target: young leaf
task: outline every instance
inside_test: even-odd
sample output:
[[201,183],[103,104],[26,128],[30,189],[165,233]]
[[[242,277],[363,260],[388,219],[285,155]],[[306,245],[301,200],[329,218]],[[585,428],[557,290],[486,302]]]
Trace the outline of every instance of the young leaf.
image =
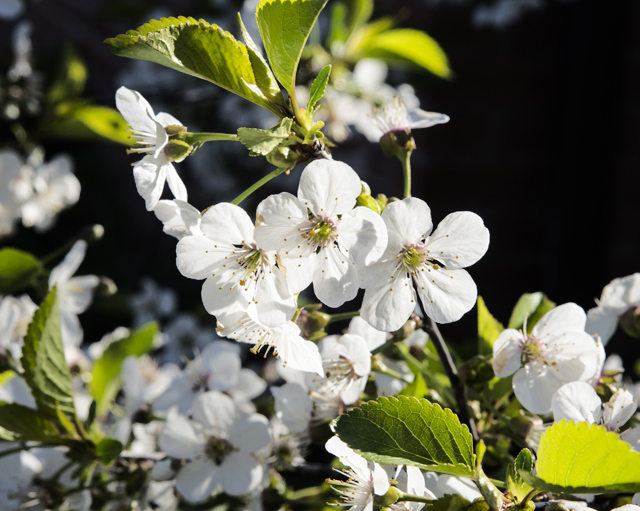
[[25,379],[31,389],[38,410],[49,416],[57,418],[58,414],[57,408],[74,421],[75,413],[72,384],[67,363],[65,359],[60,327],[60,317],[55,286],[41,304],[39,309],[35,312],[24,341],[22,361]]
[[248,148],[251,156],[267,155],[277,148],[285,143],[289,139],[292,125],[292,119],[286,117],[276,126],[268,130],[255,129],[251,128],[242,128],[238,129],[238,136],[242,144]]
[[240,13],[238,13],[238,21],[247,50],[251,64],[253,68],[257,86],[264,95],[270,100],[276,103],[286,109],[286,105],[277,81],[271,69],[266,61],[257,45],[255,44],[241,19]]
[[329,78],[331,70],[331,65],[326,65],[320,72],[314,81],[311,87],[309,100],[307,106],[307,111],[311,112],[319,100],[323,97]]
[[216,25],[181,16],[177,18],[163,18],[159,21],[154,19],[139,28],[106,40],[105,43],[115,55],[154,62],[193,76],[209,81],[265,108],[280,117],[282,112],[263,94],[257,84],[252,65],[246,47],[232,36]]
[[4,295],[13,293],[29,285],[33,278],[42,271],[42,265],[33,255],[13,248],[5,248],[0,250],[0,295]]
[[482,297],[478,296],[477,302],[478,322],[479,353],[482,355],[492,355],[493,351],[493,344],[500,334],[504,329],[503,325],[493,317],[486,306]]
[[506,482],[508,491],[514,496],[518,503],[521,503],[533,488],[525,482],[520,474],[522,472],[531,473],[533,469],[533,461],[531,453],[528,449],[522,449],[516,458],[515,463],[508,466],[507,471],[507,478]]
[[345,443],[368,460],[384,464],[413,465],[425,470],[467,477],[473,477],[475,473],[475,455],[473,454],[472,437],[465,425],[461,425],[457,416],[450,409],[445,409],[424,399],[420,400],[413,397],[399,396],[370,401],[341,415],[335,423],[335,432]]
[[450,78],[452,73],[449,67],[448,58],[438,43],[424,32],[412,29],[394,29],[382,32],[372,37],[368,37],[360,42],[358,49],[360,58],[364,57],[379,58],[393,65],[411,65],[421,67],[443,78]]
[[538,490],[560,493],[590,493],[623,492],[633,493],[640,491],[640,453],[633,451],[630,445],[613,432],[609,432],[602,426],[585,422],[568,422],[563,420],[548,428],[542,436],[539,447],[536,467],[537,477],[523,469],[519,472],[524,481]]
[[122,443],[116,439],[108,437],[104,437],[96,446],[96,454],[99,459],[106,465],[108,465],[112,462],[119,456],[122,451],[123,447]]
[[318,17],[328,0],[261,0],[257,7],[256,16],[260,33],[270,62],[276,77],[280,83],[291,95],[295,86],[295,79],[299,61],[308,37]]
[[103,412],[108,404],[116,395],[120,387],[120,377],[121,365],[125,358],[131,355],[140,356],[148,352],[151,348],[158,329],[157,323],[152,322],[138,328],[128,336],[109,345],[102,355],[95,363],[92,371],[91,392],[96,401],[99,413]]
[[347,14],[347,8],[343,2],[337,2],[332,5],[330,20],[329,32],[325,43],[332,53],[337,53],[337,51],[347,40],[349,33],[346,22]]
[[37,411],[22,405],[15,403],[0,402],[0,428],[2,431],[2,436],[8,440],[17,442],[34,441],[45,441],[49,442],[56,441],[60,442],[60,435],[53,423]]
[[555,303],[550,300],[541,292],[526,294],[521,296],[513,310],[511,317],[509,321],[508,328],[520,329],[524,326],[525,317],[527,320],[527,333],[530,333],[537,322],[541,317],[555,307]]

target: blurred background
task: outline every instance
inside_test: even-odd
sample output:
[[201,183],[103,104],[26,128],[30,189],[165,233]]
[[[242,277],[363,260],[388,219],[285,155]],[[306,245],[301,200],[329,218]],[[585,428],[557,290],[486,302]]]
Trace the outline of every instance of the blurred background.
[[[376,0],[372,19],[389,15],[398,26],[423,30],[436,40],[447,55],[452,74],[446,79],[422,69],[390,68],[385,82],[425,110],[447,113],[450,123],[413,132],[418,147],[413,156],[414,195],[428,201],[436,224],[452,211],[469,210],[481,215],[492,234],[489,252],[470,271],[490,311],[504,324],[521,293],[542,291],[558,304],[573,301],[588,310],[610,280],[640,271],[640,3],[630,0],[609,3],[593,0]],[[131,321],[128,297],[140,291],[143,277],[176,291],[180,309],[196,313],[204,324],[215,324],[203,309],[200,297],[201,282],[182,278],[175,265],[175,239],[164,234],[160,223],[135,190],[131,167],[138,157],[126,155],[125,146],[97,137],[73,138],[75,125],[45,122],[53,110],[50,91],[64,59],[75,53],[86,67],[86,85],[73,93],[81,103],[114,108],[114,93],[121,84],[141,92],[157,111],[169,111],[192,131],[234,133],[238,127],[271,127],[277,121],[267,112],[211,84],[150,63],[115,57],[102,41],[160,16],[192,16],[216,23],[238,37],[236,11],[251,21],[256,3],[228,0],[130,1],[122,0],[0,0],[0,72],[2,76],[0,149],[15,148],[24,155],[32,148],[43,147],[46,161],[61,153],[70,154],[82,188],[78,203],[61,213],[52,228],[42,234],[17,224],[12,235],[0,239],[0,246],[13,246],[45,257],[89,224],[102,224],[105,238],[91,247],[79,273],[109,276],[121,290],[117,296],[97,301],[81,318],[86,342],[96,341],[106,332]],[[189,191],[189,202],[201,210],[215,203],[230,200],[273,168],[264,158],[250,158],[242,145],[231,142],[209,143],[177,167]],[[401,195],[402,171],[398,160],[390,159],[352,125],[333,149],[334,158],[350,163],[375,194]],[[301,164],[288,176],[282,175],[242,204],[251,213],[263,197],[284,190],[296,192]],[[442,327],[445,338],[476,343],[476,316],[474,310],[458,323]],[[606,350],[640,358],[640,349],[619,331]],[[364,89],[378,87],[380,68],[373,66],[370,77],[363,66],[357,78]],[[7,75],[20,57],[31,66],[13,81]],[[332,0],[321,22],[320,42],[326,39]],[[18,29],[25,20],[32,27],[27,39]],[[314,77],[313,56],[307,63],[310,79]],[[340,310],[354,310],[359,304],[354,301]]]

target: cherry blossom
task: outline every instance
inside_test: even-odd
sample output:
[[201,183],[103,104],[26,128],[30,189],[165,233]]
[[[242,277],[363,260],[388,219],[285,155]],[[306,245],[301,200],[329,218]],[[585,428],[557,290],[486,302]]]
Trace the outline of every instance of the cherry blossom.
[[379,138],[388,133],[394,131],[404,131],[408,132],[413,129],[427,128],[439,124],[447,123],[450,119],[447,115],[439,113],[425,111],[418,108],[407,110],[404,101],[396,97],[389,100],[385,107],[374,109],[372,115],[373,121],[379,132]]

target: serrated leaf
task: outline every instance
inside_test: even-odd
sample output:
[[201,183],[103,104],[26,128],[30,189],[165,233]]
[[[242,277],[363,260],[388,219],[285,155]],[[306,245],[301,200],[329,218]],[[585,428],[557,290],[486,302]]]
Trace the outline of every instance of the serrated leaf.
[[413,465],[426,470],[467,477],[474,477],[475,459],[472,444],[472,437],[465,425],[461,425],[457,416],[449,409],[444,410],[437,404],[433,404],[424,399],[419,400],[413,397],[399,396],[400,397],[379,398],[375,401],[370,401],[341,415],[335,423],[335,433],[349,446],[368,460],[384,464]]
[[83,92],[88,74],[84,63],[75,49],[70,43],[67,43],[63,50],[62,59],[60,63],[56,77],[53,82],[47,93],[47,100],[50,104],[54,104],[66,99],[77,97]]
[[486,306],[482,297],[478,296],[477,302],[478,322],[478,343],[479,354],[484,355],[492,355],[493,351],[493,344],[500,334],[504,329],[503,325],[493,317]]
[[123,448],[123,444],[119,440],[109,437],[105,437],[97,443],[96,448],[95,448],[97,457],[106,465],[108,465],[116,459],[121,453]]
[[0,402],[0,427],[3,431],[2,436],[11,441],[21,442],[30,441],[42,441],[62,443],[59,433],[54,424],[37,411],[22,405],[15,403]]
[[261,155],[266,156],[278,147],[284,144],[289,138],[291,133],[292,119],[286,117],[276,126],[268,130],[264,130],[251,128],[242,128],[238,129],[238,136],[242,144],[248,148],[251,156],[257,156]]
[[26,252],[12,248],[4,248],[0,250],[0,295],[11,294],[29,285],[33,278],[42,271],[42,266],[39,260],[32,255]]
[[550,300],[540,291],[535,293],[528,293],[521,296],[513,310],[511,317],[509,321],[508,328],[519,329],[523,328],[525,317],[527,320],[527,333],[530,333],[533,328],[540,318],[555,307],[555,303]]
[[452,74],[446,54],[435,40],[424,32],[412,29],[392,29],[369,37],[363,38],[358,47],[359,58],[367,57],[382,59],[391,65],[400,66],[408,65],[421,67],[442,78],[449,78]]
[[428,389],[426,384],[421,374],[417,373],[414,378],[414,380],[405,387],[400,394],[401,395],[414,397],[418,399],[421,399],[428,395]]
[[180,16],[151,21],[139,28],[106,40],[105,43],[115,55],[154,62],[176,70],[211,82],[267,109],[280,116],[281,112],[261,91],[257,84],[246,46],[238,41],[230,34],[214,24],[210,24],[203,20],[197,20]]
[[133,355],[138,357],[146,353],[152,348],[154,339],[158,331],[158,323],[152,322],[146,324],[135,330],[126,337],[110,344],[99,359],[94,363],[90,388],[92,394],[96,401],[99,413],[103,413],[110,401],[114,398],[120,387],[120,374],[122,363],[126,357]]
[[256,15],[258,26],[269,61],[276,77],[282,86],[292,95],[295,87],[295,79],[299,61],[308,37],[320,13],[326,4],[328,0],[261,0],[257,8]]
[[38,410],[49,416],[57,418],[58,408],[73,421],[75,420],[75,411],[73,397],[73,390],[69,370],[65,359],[60,327],[60,317],[55,286],[40,305],[39,309],[35,312],[24,341],[22,363],[24,370],[24,377],[30,388],[36,403]]
[[326,65],[320,72],[314,81],[310,89],[310,95],[309,100],[307,106],[307,111],[311,112],[319,100],[323,97],[330,75],[331,69],[331,65]]
[[640,453],[633,451],[628,443],[623,441],[616,433],[607,431],[604,427],[594,424],[562,420],[548,428],[541,438],[536,465],[537,477],[523,470],[519,472],[524,481],[538,490],[560,493],[573,493],[640,492]]
[[516,458],[515,463],[508,465],[506,482],[508,491],[514,496],[517,502],[521,503],[533,488],[525,482],[520,474],[522,472],[531,473],[533,469],[533,461],[531,453],[528,449],[522,449]]
[[266,61],[257,45],[255,44],[241,19],[240,13],[238,13],[238,22],[241,29],[242,36],[245,42],[251,65],[252,65],[257,86],[266,97],[286,109],[286,104],[284,100],[278,83],[271,69]]

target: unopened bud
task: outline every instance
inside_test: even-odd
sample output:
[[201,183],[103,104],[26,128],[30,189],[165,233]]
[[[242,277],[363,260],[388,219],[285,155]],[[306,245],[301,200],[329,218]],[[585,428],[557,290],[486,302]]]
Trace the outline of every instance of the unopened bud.
[[374,211],[375,213],[380,214],[381,212],[380,208],[376,200],[370,195],[362,193],[356,198],[356,206],[363,206],[368,208]]
[[107,297],[115,295],[117,293],[118,289],[116,285],[112,280],[105,276],[101,276],[99,283],[95,290],[94,295],[102,297]]
[[634,338],[640,338],[640,306],[636,306],[628,309],[620,318],[620,325],[627,335]]
[[379,207],[381,212],[384,210],[388,202],[388,198],[383,194],[378,194],[375,199],[378,204]]
[[407,128],[403,130],[396,130],[385,133],[381,138],[379,144],[387,156],[401,155],[401,154],[416,148],[410,129]]
[[390,486],[388,491],[382,496],[374,495],[373,503],[373,507],[374,511],[383,509],[395,504],[398,500],[404,493],[394,486]]
[[80,235],[78,239],[81,239],[85,241],[90,244],[94,242],[98,241],[103,237],[104,233],[104,227],[99,224],[94,224],[94,225],[87,227]]
[[191,145],[184,141],[180,140],[169,140],[165,146],[163,150],[166,157],[170,162],[177,161],[181,161],[189,155],[192,149]]
[[272,152],[266,157],[268,161],[277,167],[291,169],[296,165],[299,156],[296,152],[291,150],[287,147],[279,147]]
[[170,137],[187,131],[186,127],[182,125],[169,125],[164,128],[166,133]]
[[301,330],[303,337],[307,339],[316,339],[318,334],[324,334],[324,329],[329,323],[330,315],[318,310],[307,311],[306,309],[301,312],[297,322]]

